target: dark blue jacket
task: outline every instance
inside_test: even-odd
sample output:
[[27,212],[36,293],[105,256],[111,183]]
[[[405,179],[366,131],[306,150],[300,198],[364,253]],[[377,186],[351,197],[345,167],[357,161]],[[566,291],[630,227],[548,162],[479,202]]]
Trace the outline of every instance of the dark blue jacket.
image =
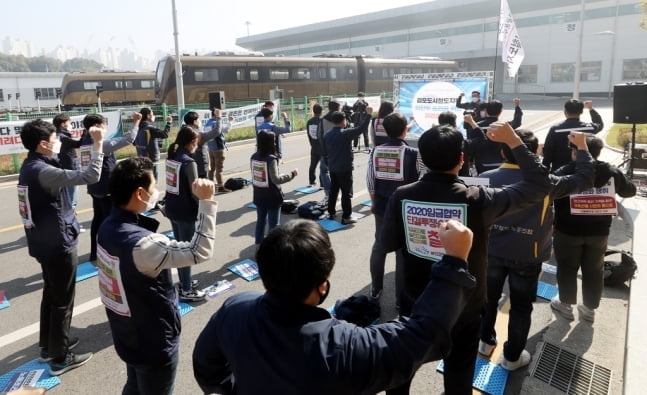
[[[103,198],[110,195],[108,189],[109,179],[112,171],[115,167],[117,162],[114,153],[110,152],[109,154],[104,154],[100,179],[97,183],[87,185],[87,192],[92,196],[98,198]],[[89,145],[93,145],[93,138],[85,131],[81,138],[81,146]]]
[[[117,282],[123,285],[123,295],[114,294],[128,304],[128,314],[119,314],[110,309],[106,308],[116,352],[122,360],[129,364],[162,364],[170,360],[171,356],[178,351],[181,326],[178,304],[177,291],[173,283],[170,269],[163,269],[155,279],[142,274],[136,267],[133,261],[133,249],[140,240],[154,232],[159,224],[156,220],[114,207],[110,215],[102,224],[98,233],[100,280],[100,287],[105,287],[105,282],[101,280],[106,272],[113,276]],[[113,269],[104,264],[102,257],[104,253],[117,263]]]
[[58,153],[58,158],[60,162],[63,169],[74,170],[78,170],[78,158],[76,150],[81,146],[81,139],[77,140],[73,139],[71,133],[68,131],[60,130],[55,131],[61,143],[61,147],[59,155]]
[[75,214],[71,204],[71,198],[68,194],[68,188],[59,188],[58,196],[53,196],[42,188],[37,176],[45,167],[52,166],[61,168],[60,162],[55,159],[49,158],[35,152],[29,152],[21,168],[19,178],[19,185],[27,186],[32,219],[34,226],[25,229],[29,254],[33,257],[47,257],[67,253],[77,247],[77,239],[80,228]]
[[350,128],[342,129],[336,126],[329,131],[324,131],[323,140],[328,159],[328,167],[330,172],[335,172],[339,173],[346,172],[352,172],[353,168],[353,160],[352,143],[353,139],[357,137],[367,130],[369,123],[371,119],[370,115],[364,115],[360,125],[354,128]]
[[[443,357],[451,346],[449,333],[460,313],[474,281],[465,270],[465,261],[451,257],[446,257],[433,268],[431,281],[424,279],[429,285],[414,307],[412,316],[377,325],[362,327],[334,318],[324,309],[299,303],[292,303],[268,294],[248,292],[230,297],[212,317],[196,341],[193,356],[194,376],[204,393],[239,394],[280,394],[284,395],[319,394],[372,394],[405,383],[423,363]],[[231,376],[235,377],[235,390],[232,386]]]
[[[225,134],[221,132],[218,136],[211,140],[207,144],[208,150],[212,152],[221,151],[226,148],[226,143]],[[216,125],[216,123],[222,123],[222,118],[210,118],[205,125],[205,130],[209,130],[213,129]],[[221,128],[222,131],[222,125]]]
[[601,116],[594,109],[590,109],[590,114],[592,122],[588,123],[576,118],[568,118],[559,124],[552,126],[549,130],[545,140],[543,151],[543,159],[542,163],[553,172],[563,166],[571,163],[571,151],[569,147],[568,130],[575,128],[586,128],[586,130],[579,130],[581,131],[596,134],[602,130],[604,126]]
[[[594,172],[592,159],[590,155],[584,151],[578,151],[578,170],[571,175],[560,177],[550,175],[553,186],[550,193],[543,200],[515,215],[503,218],[491,226],[489,237],[489,255],[509,260],[524,262],[541,262],[549,260],[551,255],[554,214],[552,206],[553,200],[590,188],[593,184]],[[489,178],[491,187],[502,187],[513,184],[522,180],[521,170],[517,164],[505,163],[498,169],[482,173],[480,177]]]
[[138,151],[138,155],[147,157],[155,162],[160,160],[160,140],[168,138],[169,132],[172,125],[168,122],[163,130],[158,128],[153,124],[143,120],[140,124],[137,136],[134,143]]
[[311,148],[310,154],[314,156],[321,156],[321,143],[319,140],[319,133],[318,129],[322,119],[320,115],[316,115],[309,119],[306,124],[306,131],[307,135]]
[[[389,198],[398,187],[404,185],[417,181],[419,177],[417,161],[418,155],[418,150],[407,146],[406,142],[402,140],[392,139],[381,146],[395,147],[404,146],[404,159],[401,165],[403,169],[403,180],[399,181],[378,179],[376,176],[374,183],[375,193],[375,215],[383,216],[387,206]],[[373,162],[375,150],[370,154],[370,161]]]
[[193,196],[192,189],[192,182],[187,175],[188,167],[195,163],[194,159],[188,151],[181,146],[176,152],[173,160],[181,163],[179,174],[179,185],[180,189],[179,194],[174,194],[167,191],[165,207],[166,216],[171,220],[182,221],[196,221],[198,212],[198,200]]

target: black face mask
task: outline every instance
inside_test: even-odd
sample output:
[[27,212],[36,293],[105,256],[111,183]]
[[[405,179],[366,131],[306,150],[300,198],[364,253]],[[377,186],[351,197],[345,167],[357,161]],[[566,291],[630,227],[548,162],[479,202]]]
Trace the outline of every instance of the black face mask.
[[329,294],[330,290],[330,283],[327,279],[326,281],[327,285],[327,288],[324,294],[322,295],[320,295],[319,305],[323,304],[324,300],[325,301]]

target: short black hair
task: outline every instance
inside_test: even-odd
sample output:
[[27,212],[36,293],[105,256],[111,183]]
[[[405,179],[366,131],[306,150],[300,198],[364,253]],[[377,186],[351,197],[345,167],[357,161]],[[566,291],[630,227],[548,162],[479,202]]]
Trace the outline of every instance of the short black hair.
[[345,114],[342,112],[338,111],[334,111],[331,116],[331,122],[336,125],[340,123],[346,119]]
[[392,113],[383,118],[383,126],[388,136],[394,139],[399,138],[406,129],[407,125],[407,120],[402,114],[398,113]]
[[480,98],[481,93],[480,95],[480,91],[476,90],[475,90],[471,92],[472,95],[476,93]]
[[579,115],[583,113],[584,108],[584,104],[580,101],[575,99],[572,99],[565,102],[564,109],[567,114],[574,115]]
[[53,125],[57,128],[55,129],[60,129],[61,125],[66,122],[70,120],[70,118],[67,114],[61,113],[62,114],[57,114],[53,119]]
[[257,149],[259,154],[264,156],[267,155],[277,155],[276,136],[274,132],[266,130],[260,130],[257,136]]
[[264,107],[274,107],[274,102],[269,100],[264,102]]
[[457,117],[455,113],[450,111],[446,111],[439,114],[438,118],[438,122],[440,125],[447,124],[451,125],[451,126],[455,127],[457,126],[456,121]]
[[489,115],[498,117],[501,113],[503,109],[503,105],[501,101],[497,100],[493,100],[487,103],[486,110],[488,114]]
[[152,113],[152,109],[149,107],[145,107],[140,110],[140,114],[142,115],[143,120],[146,120],[149,114],[150,115]]
[[598,158],[601,152],[604,147],[604,143],[602,139],[594,135],[586,135],[586,142],[588,150],[591,155],[594,159]]
[[[518,129],[514,131],[520,138],[529,151],[536,154],[538,149],[539,142],[538,139],[533,132],[527,129]],[[517,164],[516,159],[512,150],[507,144],[500,144],[505,158],[508,163]]]
[[323,108],[320,104],[316,103],[315,103],[312,108],[313,112],[315,115],[319,115],[322,113],[323,109]]
[[41,119],[36,119],[25,123],[22,127],[20,136],[23,146],[30,151],[35,151],[41,141],[49,141],[52,134],[56,133],[56,128],[50,123]]
[[335,264],[335,256],[327,232],[317,223],[311,220],[301,219],[296,219],[273,229],[261,243],[256,253],[256,259],[263,284],[269,294],[294,303],[301,303],[306,299],[313,289],[327,280]]
[[262,108],[260,112],[261,116],[265,119],[271,118],[274,113],[272,109],[265,107],[263,108]]
[[332,112],[337,111],[339,111],[340,107],[340,103],[338,101],[332,100],[328,102],[328,110]]
[[84,117],[82,122],[85,129],[89,130],[92,126],[99,125],[106,123],[106,119],[103,115],[97,114],[89,114]]
[[115,206],[119,207],[127,205],[134,191],[141,187],[147,191],[154,179],[153,172],[153,163],[149,158],[141,157],[132,157],[119,162],[115,167],[110,175],[108,189]]
[[194,111],[189,111],[184,115],[183,120],[186,125],[192,125],[195,121],[199,119],[200,117],[198,113]]
[[432,171],[447,171],[453,169],[459,164],[463,146],[464,139],[462,134],[452,126],[448,125],[439,125],[433,127],[422,134],[418,141],[418,147],[423,163]]

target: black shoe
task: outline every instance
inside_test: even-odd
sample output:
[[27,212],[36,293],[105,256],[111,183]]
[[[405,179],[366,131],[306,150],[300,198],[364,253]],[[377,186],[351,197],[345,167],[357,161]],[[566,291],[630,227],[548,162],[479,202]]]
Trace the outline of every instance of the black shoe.
[[50,367],[48,372],[53,376],[57,376],[62,374],[68,371],[76,368],[81,366],[87,362],[93,357],[93,353],[78,354],[68,351],[63,360],[59,362],[51,361],[49,363]]
[[[39,360],[39,362],[44,363],[51,362],[52,358],[49,353],[45,348],[41,348]],[[79,338],[77,337],[72,337],[74,338],[69,338],[68,343],[68,351],[74,349],[79,343]]]
[[348,218],[342,218],[341,222],[343,225],[347,225],[354,224],[358,222],[357,219],[350,217]]

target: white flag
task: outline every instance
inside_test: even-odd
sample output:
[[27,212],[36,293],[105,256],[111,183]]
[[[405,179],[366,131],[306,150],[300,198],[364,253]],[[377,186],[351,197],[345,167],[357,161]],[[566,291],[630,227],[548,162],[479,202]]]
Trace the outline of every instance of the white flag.
[[507,0],[501,0],[498,40],[502,43],[502,60],[507,66],[508,74],[511,78],[515,76],[525,56],[523,48],[510,10],[508,4]]

